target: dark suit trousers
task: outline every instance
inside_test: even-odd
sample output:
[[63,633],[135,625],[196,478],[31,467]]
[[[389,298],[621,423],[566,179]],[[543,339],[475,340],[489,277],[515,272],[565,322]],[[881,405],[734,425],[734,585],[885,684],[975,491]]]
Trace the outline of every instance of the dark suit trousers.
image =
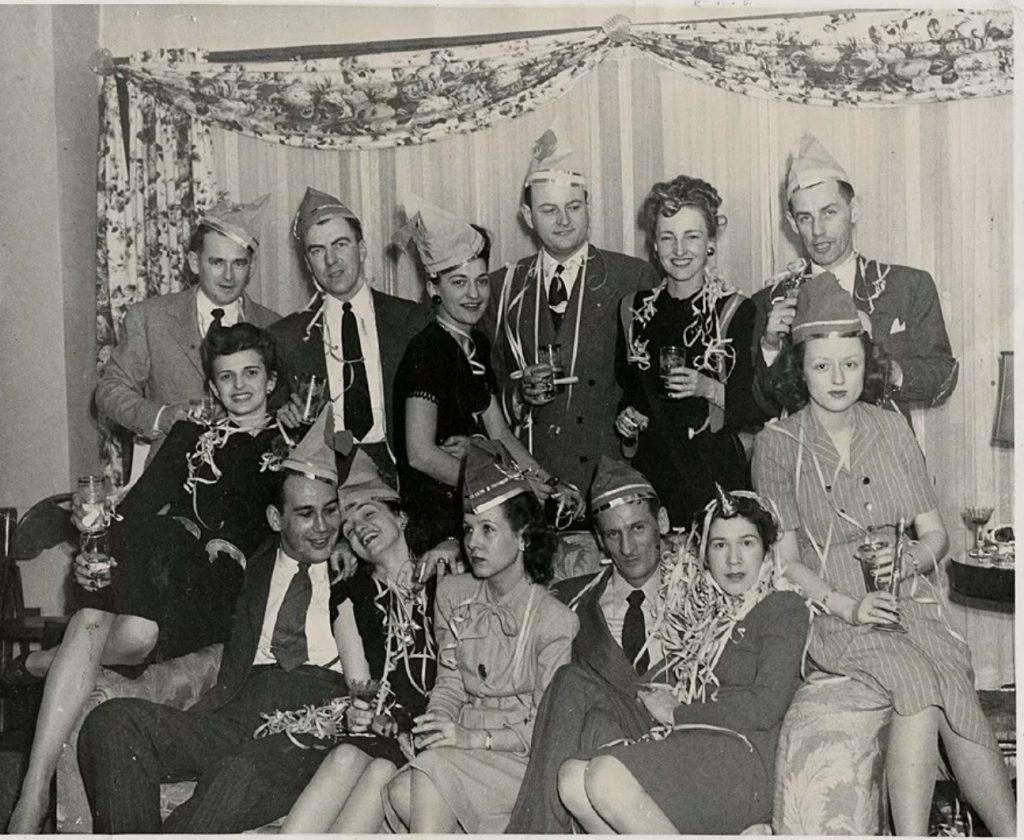
[[[236,833],[265,824],[286,814],[327,754],[323,749],[300,749],[284,734],[253,740],[252,733],[263,720],[259,713],[323,703],[345,691],[339,674],[307,665],[288,674],[274,665],[255,668],[233,700],[214,712],[189,712],[134,698],[113,699],[97,707],[86,719],[79,737],[79,761],[94,820],[94,831],[99,834],[144,833]],[[178,807],[161,826],[159,805],[160,783],[196,778],[198,784],[192,798]]]
[[569,833],[573,831],[572,817],[561,802],[557,789],[558,773],[563,762],[571,758],[593,758],[602,746],[614,740],[626,737],[636,739],[647,731],[654,722],[639,702],[625,689],[614,685],[587,666],[573,662],[561,667],[555,674],[543,696],[535,723],[529,762],[506,832],[518,834]]

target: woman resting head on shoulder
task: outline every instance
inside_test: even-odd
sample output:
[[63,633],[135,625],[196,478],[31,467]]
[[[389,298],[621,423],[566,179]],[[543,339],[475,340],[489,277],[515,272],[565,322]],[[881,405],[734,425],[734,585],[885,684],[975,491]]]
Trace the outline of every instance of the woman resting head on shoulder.
[[770,819],[774,785],[773,770],[779,729],[800,680],[800,668],[809,614],[801,596],[782,590],[781,570],[772,550],[778,535],[778,522],[767,501],[747,491],[724,492],[718,487],[717,498],[706,507],[703,521],[694,530],[694,552],[703,562],[677,564],[665,584],[669,626],[663,646],[666,655],[665,682],[643,687],[638,696],[651,714],[653,738],[607,746],[591,761],[572,759],[561,765],[558,793],[586,833],[681,833],[734,834]]
[[[808,653],[823,670],[862,681],[893,707],[886,748],[886,781],[897,835],[926,835],[940,738],[965,798],[978,812],[994,836],[1015,832],[1015,803],[1008,776],[989,723],[978,702],[968,648],[950,629],[937,588],[929,578],[950,545],[922,452],[905,417],[871,404],[878,398],[878,360],[853,300],[827,271],[802,284],[791,329],[793,346],[781,356],[783,395],[796,413],[766,426],[756,439],[752,470],[754,486],[777,503],[783,519],[779,549],[789,579],[822,608],[812,623]],[[873,567],[866,575],[860,564],[866,547],[871,549]],[[911,526],[917,539],[906,539]]]
[[438,675],[425,713],[416,719],[413,730],[418,755],[388,783],[384,807],[391,827],[419,833],[501,833],[506,826],[528,763],[534,719],[543,693],[557,668],[569,661],[570,650],[578,625],[575,615],[543,586],[552,576],[553,542],[540,525],[542,509],[527,476],[500,442],[473,440],[468,451],[463,481],[464,519],[463,543],[471,574],[445,576],[438,584],[434,622],[438,652]]

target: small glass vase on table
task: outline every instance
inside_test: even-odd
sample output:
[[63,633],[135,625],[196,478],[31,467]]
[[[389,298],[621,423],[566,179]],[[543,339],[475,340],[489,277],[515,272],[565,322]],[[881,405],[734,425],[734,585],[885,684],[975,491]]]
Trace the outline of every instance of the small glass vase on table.
[[983,548],[983,542],[982,535],[984,527],[990,520],[994,511],[994,506],[975,505],[967,507],[963,515],[963,519],[966,525],[974,531],[974,549],[979,550]]

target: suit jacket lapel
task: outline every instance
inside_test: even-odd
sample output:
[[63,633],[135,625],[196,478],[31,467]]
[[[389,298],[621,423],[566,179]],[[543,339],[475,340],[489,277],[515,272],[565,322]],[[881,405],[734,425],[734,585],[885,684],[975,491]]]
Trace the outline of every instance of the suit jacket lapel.
[[385,400],[385,418],[389,440],[394,428],[393,397],[393,385],[401,359],[405,350],[393,336],[403,334],[399,325],[394,323],[393,313],[386,295],[371,289],[377,333],[377,341],[380,358],[382,381]]
[[171,314],[168,325],[169,332],[174,340],[178,343],[185,355],[199,373],[203,374],[199,350],[199,346],[202,339],[199,332],[198,317],[196,306],[196,293],[194,289],[191,294],[183,295],[176,303],[180,304]]
[[258,644],[269,595],[270,584],[276,561],[277,551],[279,544],[275,539],[262,551],[255,556],[251,565],[252,577],[250,588],[247,600],[248,608],[250,636],[248,640],[243,640],[251,649],[250,663]]
[[634,684],[638,680],[638,676],[622,650],[620,644],[612,637],[600,608],[599,601],[611,579],[611,567],[600,573],[605,578],[580,599],[576,612],[581,626],[575,644],[580,659],[589,665],[599,674],[613,684],[621,686]]

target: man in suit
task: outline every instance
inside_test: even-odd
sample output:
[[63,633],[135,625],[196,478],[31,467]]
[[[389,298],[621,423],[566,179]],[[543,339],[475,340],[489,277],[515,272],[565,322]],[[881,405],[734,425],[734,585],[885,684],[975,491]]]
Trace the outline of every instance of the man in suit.
[[953,356],[935,284],[927,272],[904,266],[886,264],[863,256],[854,249],[854,232],[862,209],[847,174],[815,137],[805,132],[794,151],[787,177],[787,222],[799,237],[810,260],[801,260],[752,297],[756,310],[754,329],[755,398],[768,416],[777,416],[783,407],[772,394],[773,366],[789,335],[796,307],[796,289],[803,278],[830,270],[867,320],[872,339],[888,357],[886,376],[886,405],[908,416],[911,407],[933,407],[943,402],[957,386],[958,362]]
[[[346,692],[329,617],[328,559],[337,539],[341,519],[333,453],[327,447],[319,424],[319,450],[308,436],[285,462],[279,499],[267,508],[267,519],[279,537],[252,557],[237,607],[231,637],[225,646],[217,683],[187,712],[144,700],[121,698],[99,705],[85,720],[79,738],[79,762],[97,833],[234,833],[259,826],[286,814],[326,754],[321,750],[300,748],[283,732],[263,738],[252,738],[264,714],[322,704]],[[197,778],[196,792],[161,825],[159,799],[162,780]]]
[[348,473],[355,445],[367,452],[391,486],[397,483],[391,436],[395,430],[393,396],[394,377],[408,343],[431,319],[428,310],[421,305],[371,289],[363,274],[366,252],[361,223],[355,213],[336,198],[308,186],[293,223],[293,232],[319,292],[307,308],[282,319],[270,329],[277,345],[279,369],[278,386],[271,400],[281,408],[278,417],[288,426],[297,427],[297,398],[288,403],[299,375],[314,374],[327,379],[330,395],[329,433],[334,443],[342,482]]
[[598,572],[562,581],[554,586],[555,593],[576,612],[581,626],[572,646],[572,662],[557,671],[542,700],[534,730],[530,762],[507,831],[511,833],[570,833],[573,820],[557,795],[558,770],[566,759],[596,752],[599,747],[617,738],[641,736],[655,722],[637,700],[637,689],[657,673],[662,659],[661,638],[651,630],[660,624],[663,604],[659,589],[659,566],[676,560],[665,538],[669,530],[668,515],[649,482],[638,471],[604,456],[599,462],[589,498],[597,541],[612,560],[611,565]]
[[246,293],[258,245],[259,220],[269,194],[246,206],[223,202],[213,206],[202,216],[190,240],[187,262],[198,283],[184,291],[149,298],[130,307],[125,314],[121,337],[101,373],[94,397],[100,414],[131,432],[141,444],[133,457],[137,472],[150,461],[174,423],[188,417],[191,401],[203,397],[205,381],[198,347],[218,310],[224,327],[243,321],[263,328],[279,318],[278,314],[253,302]]
[[[633,289],[654,287],[657,281],[652,267],[642,260],[594,247],[588,241],[590,226],[587,180],[573,168],[572,151],[553,128],[536,141],[525,181],[521,214],[540,244],[538,253],[492,275],[492,286],[500,289],[494,321],[495,368],[502,388],[502,403],[507,417],[537,459],[551,474],[580,488],[587,486],[598,455],[616,455],[620,445],[614,429],[619,393],[615,378],[615,362],[618,300]],[[543,345],[560,343],[562,370],[555,375],[572,380],[552,390],[552,368],[538,357]]]

